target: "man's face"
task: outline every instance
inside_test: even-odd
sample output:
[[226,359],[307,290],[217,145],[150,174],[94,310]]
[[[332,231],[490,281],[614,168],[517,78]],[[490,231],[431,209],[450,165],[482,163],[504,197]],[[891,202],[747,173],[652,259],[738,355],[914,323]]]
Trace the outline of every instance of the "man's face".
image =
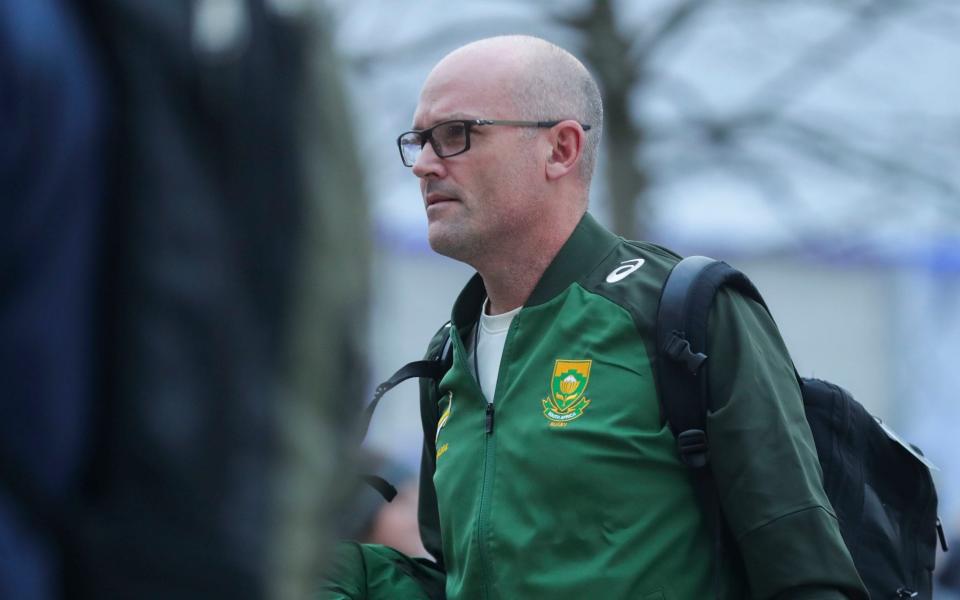
[[[508,248],[511,237],[524,234],[536,221],[536,215],[543,207],[537,206],[538,173],[537,147],[542,140],[530,136],[529,131],[512,127],[482,126],[472,128],[470,149],[463,154],[439,159],[428,142],[414,165],[413,172],[418,176],[427,214],[429,243],[436,252],[473,265],[501,249]],[[486,67],[481,69],[476,56],[448,58],[433,71],[424,86],[414,118],[414,128],[423,129],[449,119],[520,119],[505,89],[502,69]]]

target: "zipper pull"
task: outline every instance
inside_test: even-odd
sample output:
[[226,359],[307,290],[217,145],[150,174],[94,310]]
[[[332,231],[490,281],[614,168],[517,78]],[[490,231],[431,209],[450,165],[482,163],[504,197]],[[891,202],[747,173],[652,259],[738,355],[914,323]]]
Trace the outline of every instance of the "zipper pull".
[[494,407],[492,402],[488,402],[486,406],[486,434],[493,434],[494,422]]

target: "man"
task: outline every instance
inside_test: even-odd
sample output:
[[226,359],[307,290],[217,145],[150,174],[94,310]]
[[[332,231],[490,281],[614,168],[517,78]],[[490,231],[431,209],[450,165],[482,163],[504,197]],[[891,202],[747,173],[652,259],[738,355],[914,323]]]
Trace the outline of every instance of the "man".
[[596,84],[581,63],[564,50],[537,38],[513,36],[482,40],[452,52],[434,68],[423,87],[411,131],[398,138],[403,160],[420,180],[432,249],[477,269],[453,307],[451,327],[441,330],[431,343],[431,354],[450,337],[454,362],[439,384],[421,387],[440,414],[435,439],[426,439],[420,513],[423,542],[438,561],[435,569],[383,547],[345,546],[340,553],[341,572],[324,597],[419,597],[440,580],[448,598],[731,598],[866,598],[821,484],[821,473],[790,361],[774,325],[760,306],[725,291],[711,317],[709,386],[716,404],[707,424],[718,496],[736,551],[715,565],[714,540],[669,427],[662,421],[655,379],[655,315],[661,287],[677,256],[651,244],[623,241],[586,214],[589,187],[602,128],[602,109]]

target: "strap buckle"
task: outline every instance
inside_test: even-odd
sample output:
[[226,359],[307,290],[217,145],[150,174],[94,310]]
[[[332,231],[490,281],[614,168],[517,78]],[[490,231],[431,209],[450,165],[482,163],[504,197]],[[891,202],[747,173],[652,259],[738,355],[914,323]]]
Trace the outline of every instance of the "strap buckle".
[[708,357],[702,353],[697,353],[693,352],[683,332],[675,330],[671,333],[663,349],[669,357],[682,364],[691,374],[697,375],[701,367]]
[[704,431],[699,429],[692,429],[681,432],[676,438],[681,459],[688,467],[695,468],[701,468],[707,465],[708,461],[708,444],[707,437]]

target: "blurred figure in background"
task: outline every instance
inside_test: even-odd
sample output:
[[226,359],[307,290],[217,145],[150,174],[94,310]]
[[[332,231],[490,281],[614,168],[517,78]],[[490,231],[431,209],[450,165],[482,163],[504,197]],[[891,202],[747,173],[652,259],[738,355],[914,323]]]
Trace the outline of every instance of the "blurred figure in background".
[[9,234],[3,236],[3,302],[0,306],[4,488],[0,495],[0,596],[15,598],[294,598],[304,596],[323,562],[329,518],[341,493],[332,484],[333,468],[351,457],[342,442],[365,378],[356,341],[363,338],[367,256],[365,204],[338,67],[314,3],[256,0],[98,0],[78,7],[55,0],[34,3],[5,3],[0,10],[0,74],[4,96],[0,162]]

